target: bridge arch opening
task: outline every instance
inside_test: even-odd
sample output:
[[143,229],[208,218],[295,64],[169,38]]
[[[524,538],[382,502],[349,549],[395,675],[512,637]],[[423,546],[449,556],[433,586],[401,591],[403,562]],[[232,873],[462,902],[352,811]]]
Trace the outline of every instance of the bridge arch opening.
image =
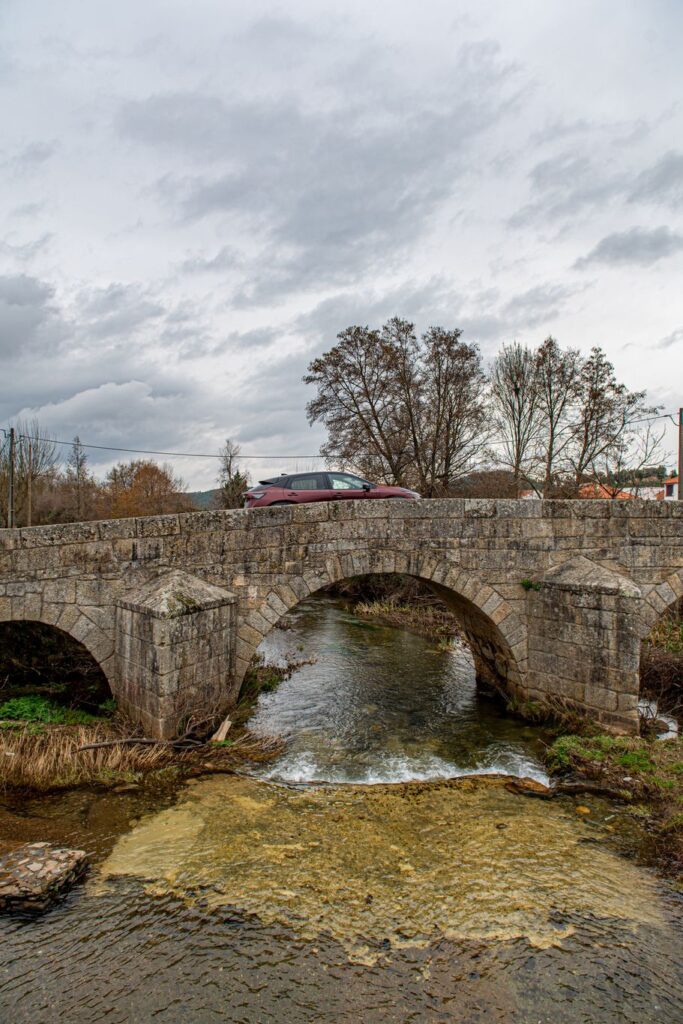
[[527,657],[525,629],[510,605],[501,594],[467,574],[457,573],[455,579],[444,578],[436,566],[434,571],[401,571],[397,565],[396,569],[324,574],[309,578],[302,578],[270,592],[245,618],[246,629],[239,634],[237,654],[237,678],[240,683],[260,643],[281,618],[303,601],[322,594],[341,593],[350,588],[359,594],[365,585],[370,592],[382,592],[381,581],[409,580],[424,593],[428,593],[454,617],[459,635],[472,653],[477,680],[480,686],[508,697],[523,695],[522,681]]
[[9,700],[31,697],[43,698],[53,704],[95,714],[112,699],[112,690],[106,675],[98,661],[85,644],[57,626],[36,620],[22,620],[0,621],[0,706]]
[[276,736],[285,741],[284,751],[271,774],[295,781],[395,782],[485,772],[545,776],[540,761],[540,748],[533,757],[530,751],[538,738],[533,731],[520,738],[527,726],[510,716],[497,697],[511,695],[516,677],[515,654],[496,624],[469,600],[414,574],[391,575],[374,573],[352,576],[321,585],[273,617],[245,676],[239,720],[261,736]]
[[[683,596],[677,593],[683,584],[683,570],[676,577],[658,589],[659,601],[651,603],[645,617],[640,652],[640,704],[641,720],[646,729],[650,721],[659,721],[671,728],[673,718],[677,724],[679,732],[683,730]],[[662,610],[662,601],[670,600]],[[680,576],[680,585],[676,585]]]

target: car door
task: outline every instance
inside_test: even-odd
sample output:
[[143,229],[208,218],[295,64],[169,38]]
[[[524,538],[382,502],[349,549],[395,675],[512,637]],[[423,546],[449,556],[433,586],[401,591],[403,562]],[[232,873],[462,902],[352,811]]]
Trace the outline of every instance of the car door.
[[345,473],[327,473],[330,484],[333,500],[341,500],[364,499],[368,497],[369,492],[367,482],[351,474]]
[[300,503],[315,502],[329,500],[330,494],[326,473],[307,473],[294,475],[289,479],[287,488],[285,492],[287,499]]

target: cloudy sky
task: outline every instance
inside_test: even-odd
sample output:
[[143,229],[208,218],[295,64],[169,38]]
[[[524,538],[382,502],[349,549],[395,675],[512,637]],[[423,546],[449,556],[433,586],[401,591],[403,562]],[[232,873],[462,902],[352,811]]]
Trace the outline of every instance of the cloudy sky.
[[[389,0],[385,3],[290,0],[285,4],[223,0],[116,0],[0,0],[0,422],[35,416],[56,437],[135,448],[211,452],[229,435],[251,454],[288,455],[288,461],[251,462],[251,475],[307,464],[300,457],[317,452],[323,436],[305,422],[306,387],[300,381],[307,365],[349,323],[378,323],[394,313],[428,325],[460,326],[488,359],[502,342],[515,339],[535,345],[551,332],[566,346],[604,345],[623,380],[672,410],[683,403],[683,6],[680,0],[479,0]],[[212,486],[216,465],[208,458],[174,462],[191,487]],[[103,471],[113,456],[92,454],[93,465]]]

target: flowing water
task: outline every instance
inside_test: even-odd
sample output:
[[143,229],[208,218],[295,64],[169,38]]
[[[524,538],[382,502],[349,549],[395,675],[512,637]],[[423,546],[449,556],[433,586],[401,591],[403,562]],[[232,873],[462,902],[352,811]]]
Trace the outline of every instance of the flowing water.
[[273,693],[263,694],[249,726],[257,733],[282,735],[289,741],[283,757],[263,770],[262,775],[291,781],[304,780],[368,783],[420,780],[489,773],[525,776],[548,782],[542,763],[543,732],[503,715],[494,702],[478,697],[472,660],[466,646],[444,651],[437,643],[410,632],[358,618],[339,601],[318,599],[302,604],[286,619],[290,629],[274,629],[259,648],[268,663],[284,663],[314,655],[314,663],[302,665],[286,683]]
[[[86,791],[10,805],[0,817],[0,826],[11,841],[48,837],[84,846],[94,855],[91,875],[63,904],[36,921],[3,920],[0,948],[0,1020],[15,1024],[167,1022],[341,1022],[500,1022],[504,1024],[603,1024],[683,1021],[682,900],[667,883],[620,854],[615,839],[628,820],[623,810],[604,801],[534,800],[509,792],[502,771],[541,776],[540,733],[505,718],[492,704],[478,700],[466,655],[433,650],[433,644],[400,631],[361,623],[337,604],[302,606],[290,630],[275,632],[268,641],[270,656],[318,656],[258,703],[253,726],[270,734],[279,723],[289,742],[284,754],[255,778],[210,777],[185,786],[175,798],[132,792],[105,794]],[[282,785],[308,775],[348,785]],[[464,777],[477,770],[492,773],[483,778]]]

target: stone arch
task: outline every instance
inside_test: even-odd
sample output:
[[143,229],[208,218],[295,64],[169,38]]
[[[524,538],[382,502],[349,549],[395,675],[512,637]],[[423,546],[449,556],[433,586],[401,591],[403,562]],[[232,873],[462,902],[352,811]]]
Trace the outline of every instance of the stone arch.
[[[115,669],[115,659],[113,632],[113,617],[110,631],[97,623],[75,604],[52,604],[44,603],[38,614],[29,610],[27,614],[0,615],[0,622],[36,622],[53,628],[69,637],[81,645],[91,656],[103,673],[114,696],[117,696],[117,677]],[[100,609],[93,610],[102,614]]]
[[646,591],[644,587],[640,589],[644,590],[638,622],[638,634],[641,641],[645,639],[660,619],[670,611],[679,601],[683,600],[683,568],[675,571],[664,581]]
[[503,596],[493,587],[481,583],[472,573],[432,557],[414,553],[368,551],[336,555],[327,560],[324,567],[305,572],[272,589],[240,619],[237,634],[236,681],[239,686],[259,644],[281,617],[302,601],[324,588],[354,576],[398,573],[412,576],[428,584],[454,612],[459,620],[474,657],[478,678],[510,694],[523,694],[527,659],[527,627]]

